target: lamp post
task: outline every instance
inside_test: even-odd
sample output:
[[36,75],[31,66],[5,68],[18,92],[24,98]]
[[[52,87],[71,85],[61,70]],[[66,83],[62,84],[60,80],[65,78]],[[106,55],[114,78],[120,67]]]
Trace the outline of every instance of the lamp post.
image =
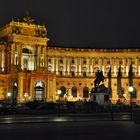
[[25,99],[25,103],[26,103],[28,96],[29,96],[27,92],[26,91],[24,95]]
[[131,121],[132,119],[132,114],[133,116],[132,112],[133,114],[132,101],[132,96],[134,89],[131,85],[128,90],[129,90],[130,96],[130,100],[131,112]]
[[62,92],[61,90],[58,90],[57,93],[59,97],[58,100],[58,116],[60,116],[60,96]]
[[8,102],[8,106],[10,104],[10,100],[11,94],[9,91],[7,94]]

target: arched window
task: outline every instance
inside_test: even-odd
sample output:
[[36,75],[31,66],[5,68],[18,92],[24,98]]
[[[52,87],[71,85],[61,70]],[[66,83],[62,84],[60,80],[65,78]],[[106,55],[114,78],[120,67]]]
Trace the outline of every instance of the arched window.
[[83,97],[88,97],[89,95],[89,88],[88,87],[84,87],[83,90]]
[[77,87],[72,87],[72,95],[73,97],[77,97]]
[[32,54],[31,50],[30,50],[27,48],[23,48],[22,53]]

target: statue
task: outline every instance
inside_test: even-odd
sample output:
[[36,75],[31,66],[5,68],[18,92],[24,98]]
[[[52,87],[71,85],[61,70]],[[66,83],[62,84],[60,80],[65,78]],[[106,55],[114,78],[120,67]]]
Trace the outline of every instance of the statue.
[[99,86],[102,81],[103,83],[105,78],[103,75],[103,72],[98,70],[95,75],[96,79],[94,81],[94,86],[96,90],[98,88],[96,87],[100,87]]

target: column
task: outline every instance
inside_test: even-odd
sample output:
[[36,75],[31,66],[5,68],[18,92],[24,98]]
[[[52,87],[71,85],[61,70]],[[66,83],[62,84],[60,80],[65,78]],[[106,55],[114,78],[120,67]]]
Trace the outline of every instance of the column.
[[58,76],[59,72],[59,59],[57,55],[56,57],[56,73]]
[[82,75],[81,70],[82,72],[82,58],[80,56],[79,61],[79,75],[81,76]]
[[77,59],[76,63],[77,75],[78,77],[79,75],[79,63],[80,59],[79,61],[80,58],[79,57],[75,58]]
[[70,57],[67,57],[67,70],[69,76],[70,74]]
[[64,65],[63,74],[66,75],[67,67],[67,57],[65,55],[64,60]]
[[23,102],[23,76],[20,72],[18,75],[18,96],[17,99],[18,97],[18,102]]
[[56,100],[56,80],[57,79],[53,78],[53,102],[57,101]]
[[18,56],[18,70],[21,70],[22,66],[22,61],[21,63],[22,55],[22,44],[16,44],[18,43],[14,44],[17,46]]
[[40,54],[41,46],[37,46],[37,67],[40,67]]
[[48,71],[48,48],[47,50],[46,46],[43,47],[44,59],[44,66],[47,71]]
[[91,62],[90,61],[90,57],[88,57],[87,60],[87,65],[88,71],[87,69],[88,74],[87,74],[89,77],[90,73],[90,66]]

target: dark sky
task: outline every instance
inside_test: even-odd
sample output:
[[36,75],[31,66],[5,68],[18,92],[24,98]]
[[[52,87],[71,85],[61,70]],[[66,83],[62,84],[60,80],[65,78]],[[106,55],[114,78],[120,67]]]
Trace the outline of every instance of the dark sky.
[[26,15],[26,11],[28,10],[30,16],[36,19],[36,23],[45,24],[48,28],[48,35],[50,39],[50,45],[55,46],[74,47],[81,47],[104,48],[135,48],[140,48],[140,0],[0,0],[0,25],[2,26],[7,23],[13,18],[15,19],[20,18],[20,19]]

